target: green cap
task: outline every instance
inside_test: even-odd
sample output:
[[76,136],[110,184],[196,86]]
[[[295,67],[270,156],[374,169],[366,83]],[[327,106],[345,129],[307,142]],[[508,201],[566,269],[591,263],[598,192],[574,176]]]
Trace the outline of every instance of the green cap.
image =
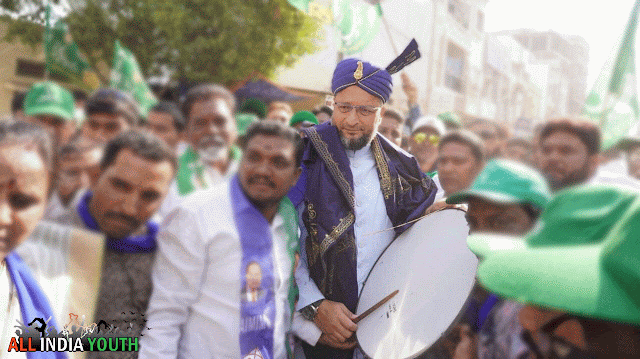
[[261,119],[265,118],[267,113],[267,108],[264,102],[258,99],[254,98],[249,98],[244,100],[240,106],[239,112],[255,114]]
[[31,116],[46,115],[58,117],[66,121],[74,120],[75,114],[75,106],[73,97],[71,93],[56,83],[47,81],[34,84],[30,89],[25,98],[23,107],[26,115]]
[[259,120],[258,116],[254,114],[244,113],[237,113],[235,117],[236,121],[237,132],[239,136],[241,136],[245,134],[249,126],[254,122]]
[[455,113],[451,112],[443,112],[445,113],[440,113],[437,117],[444,122],[456,128],[460,128],[462,127],[462,123],[459,117]]
[[289,123],[290,126],[293,126],[299,123],[305,122],[305,121],[315,125],[318,125],[318,121],[315,115],[312,113],[308,111],[299,111],[292,116]]
[[534,169],[523,164],[510,160],[501,159],[489,161],[483,170],[474,181],[469,189],[457,192],[448,197],[446,202],[450,204],[455,204],[468,201],[469,198],[474,197],[500,204],[528,204],[540,210],[544,210],[551,198],[551,192],[545,178]]
[[[605,186],[580,186],[560,193],[549,205],[535,230],[524,238],[512,237],[512,241],[523,241],[520,247],[496,250],[479,265],[478,276],[483,286],[494,293],[523,302],[560,310],[587,317],[636,324],[640,324],[640,236],[640,199],[637,194],[620,188]],[[482,234],[469,237],[491,237],[491,234]]]

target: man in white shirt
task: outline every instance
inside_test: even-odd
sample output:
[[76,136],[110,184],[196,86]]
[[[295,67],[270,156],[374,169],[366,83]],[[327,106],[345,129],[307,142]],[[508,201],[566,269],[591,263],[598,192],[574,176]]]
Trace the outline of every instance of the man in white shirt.
[[[304,341],[303,346],[306,358],[350,358],[354,356],[355,341],[351,338],[357,327],[353,321],[359,294],[366,278],[378,257],[391,241],[409,227],[407,223],[422,216],[433,201],[437,190],[434,182],[421,171],[415,159],[377,133],[382,117],[382,105],[388,100],[392,87],[392,81],[389,73],[368,63],[349,58],[339,63],[333,75],[334,111],[332,121],[305,130],[304,170],[298,183],[289,196],[301,212],[304,229],[301,242],[301,264],[296,273],[296,281],[300,290],[300,298],[296,308],[301,311],[294,316],[294,332]],[[357,350],[355,356],[362,356]]]
[[251,125],[242,144],[244,152],[238,174],[229,181],[188,197],[169,214],[159,235],[159,251],[153,271],[154,288],[147,316],[147,329],[140,343],[140,358],[187,358],[207,356],[217,358],[244,358],[250,356],[284,359],[291,350],[287,336],[295,299],[293,274],[298,244],[296,211],[286,194],[296,182],[301,171],[302,143],[297,131],[272,121],[260,121]]

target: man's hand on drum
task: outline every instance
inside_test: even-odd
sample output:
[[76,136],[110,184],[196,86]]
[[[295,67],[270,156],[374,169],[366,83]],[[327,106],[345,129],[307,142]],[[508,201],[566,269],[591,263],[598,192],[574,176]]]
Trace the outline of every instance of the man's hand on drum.
[[315,323],[323,333],[320,339],[324,336],[328,346],[342,348],[336,344],[347,345],[349,349],[355,345],[355,341],[351,342],[350,339],[358,327],[353,321],[357,316],[349,311],[344,304],[328,300],[324,300],[320,305],[315,319]]
[[356,340],[348,340],[345,342],[337,342],[331,339],[328,335],[323,333],[320,337],[318,341],[320,343],[324,345],[339,349],[345,350],[354,348],[357,344]]

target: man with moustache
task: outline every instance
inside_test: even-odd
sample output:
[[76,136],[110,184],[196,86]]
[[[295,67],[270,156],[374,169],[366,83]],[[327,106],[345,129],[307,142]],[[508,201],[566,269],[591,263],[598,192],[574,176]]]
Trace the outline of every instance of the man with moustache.
[[297,131],[278,122],[265,120],[251,124],[241,142],[243,153],[239,171],[231,180],[191,195],[175,208],[167,218],[159,235],[159,252],[153,273],[153,293],[147,314],[149,330],[145,332],[140,344],[140,358],[261,358],[283,359],[291,356],[288,335],[295,299],[294,269],[298,244],[297,215],[294,207],[286,195],[301,173],[302,141]]
[[182,197],[198,189],[204,189],[231,177],[237,171],[240,157],[240,150],[233,145],[237,137],[237,132],[234,113],[236,104],[234,95],[228,90],[220,85],[214,84],[203,84],[195,87],[188,91],[182,103],[182,111],[186,120],[185,140],[190,145],[180,157],[175,189],[178,195]]
[[390,242],[409,227],[406,223],[423,215],[433,201],[437,190],[435,184],[420,169],[416,160],[377,132],[383,116],[383,106],[392,92],[392,80],[389,72],[357,59],[345,59],[337,65],[332,81],[335,105],[332,121],[305,130],[304,170],[298,183],[289,196],[300,212],[305,231],[301,240],[301,264],[296,273],[296,281],[301,292],[297,307],[299,311],[294,317],[294,331],[302,340],[306,358],[345,358],[362,357],[362,352],[354,349],[357,343],[351,338],[358,326],[353,322],[359,294],[365,279],[379,255]]
[[165,143],[151,134],[137,131],[128,131],[119,135],[107,144],[100,166],[100,173],[96,183],[85,194],[76,207],[57,218],[57,222],[101,233],[107,237],[104,256],[99,297],[94,318],[116,326],[128,326],[130,322],[137,323],[132,330],[132,335],[139,335],[141,331],[141,319],[146,310],[151,291],[151,268],[155,255],[158,225],[150,220],[164,199],[177,167],[175,156]]

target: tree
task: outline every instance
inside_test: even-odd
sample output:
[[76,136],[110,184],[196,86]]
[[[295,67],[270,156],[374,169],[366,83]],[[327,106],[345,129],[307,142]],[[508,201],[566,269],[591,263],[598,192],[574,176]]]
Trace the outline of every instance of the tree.
[[[293,64],[300,56],[316,50],[316,39],[320,27],[313,19],[303,14],[288,4],[287,0],[88,0],[81,5],[72,6],[67,3],[60,4],[68,13],[61,19],[69,25],[72,37],[87,56],[92,66],[99,69],[101,61],[111,67],[114,43],[117,38],[134,53],[146,76],[158,73],[161,66],[165,66],[174,71],[174,78],[190,82],[219,82],[227,85],[243,79],[256,71],[270,77],[278,66]],[[34,45],[41,41],[45,21],[44,10],[47,0],[13,0],[0,3],[7,10],[12,10],[19,14],[15,21],[11,21],[5,40],[11,41],[17,38],[24,42]],[[4,5],[10,2],[13,10]]]

